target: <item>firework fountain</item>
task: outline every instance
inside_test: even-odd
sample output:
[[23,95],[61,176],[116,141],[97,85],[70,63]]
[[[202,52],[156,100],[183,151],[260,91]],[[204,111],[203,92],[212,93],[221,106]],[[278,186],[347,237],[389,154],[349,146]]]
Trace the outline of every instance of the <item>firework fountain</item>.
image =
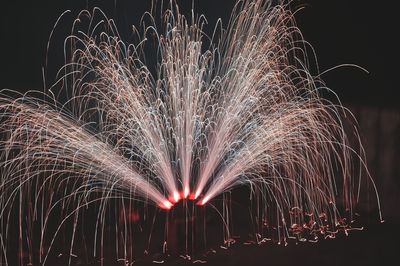
[[[181,255],[190,255],[188,242],[205,241],[207,208],[219,214],[223,227],[222,245],[229,246],[232,242],[231,192],[238,187],[247,187],[255,243],[261,243],[267,239],[286,244],[291,237],[302,241],[315,241],[320,235],[333,236],[339,230],[350,230],[354,216],[363,180],[370,183],[375,194],[376,188],[364,164],[364,155],[356,129],[345,131],[344,123],[354,122],[351,113],[342,106],[321,97],[321,91],[330,92],[319,78],[311,75],[306,54],[306,43],[286,6],[273,4],[268,1],[237,1],[226,30],[218,23],[211,38],[202,32],[207,19],[192,12],[190,19],[185,18],[174,4],[157,16],[154,10],[143,17],[152,22],[141,30],[134,28],[137,43],[127,44],[122,41],[113,21],[96,8],[92,13],[83,10],[73,24],[72,33],[65,41],[66,64],[60,69],[57,82],[41,96],[32,92],[14,97],[12,91],[2,91],[0,98],[1,135],[0,224],[0,258],[1,262],[15,261],[14,252],[21,264],[39,262],[45,264],[50,256],[57,256],[59,245],[68,246],[67,256],[70,264],[77,242],[83,241],[89,255],[104,258],[104,246],[110,237],[107,225],[113,225],[116,254],[128,261],[134,259],[135,242],[156,243],[153,236],[155,220],[160,220],[163,227],[159,244],[167,255],[173,226],[167,225],[175,218],[172,214],[180,203],[183,207],[183,233],[186,243]],[[149,50],[156,55],[156,66],[146,66],[145,61]],[[349,137],[357,140],[356,147],[350,145]],[[89,245],[84,234],[93,234]],[[157,44],[154,50],[148,47],[148,42]],[[136,223],[129,222],[132,213]],[[201,231],[202,238],[194,231]],[[144,229],[143,223],[151,226]],[[19,236],[10,234],[14,230]]]

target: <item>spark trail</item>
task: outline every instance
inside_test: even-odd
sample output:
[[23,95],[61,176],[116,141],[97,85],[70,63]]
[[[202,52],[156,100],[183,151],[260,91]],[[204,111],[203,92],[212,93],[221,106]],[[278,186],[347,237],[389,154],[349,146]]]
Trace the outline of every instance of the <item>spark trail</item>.
[[[141,30],[134,28],[137,43],[127,44],[120,37],[113,20],[109,19],[97,8],[92,12],[82,11],[73,24],[72,33],[65,41],[66,64],[60,69],[57,82],[46,92],[47,102],[28,94],[12,98],[6,90],[0,95],[1,133],[1,171],[0,192],[1,244],[3,260],[7,261],[7,245],[11,241],[7,229],[14,213],[18,213],[19,249],[30,251],[32,232],[23,230],[23,226],[41,221],[40,262],[46,261],[61,225],[56,231],[45,251],[46,221],[55,207],[71,204],[72,208],[64,214],[64,222],[75,214],[74,228],[78,223],[78,212],[95,201],[104,207],[113,198],[141,201],[169,211],[181,199],[189,199],[206,206],[215,198],[239,186],[249,186],[252,200],[258,204],[256,218],[279,227],[278,239],[285,242],[299,232],[334,231],[343,224],[341,209],[349,210],[351,219],[358,201],[362,179],[372,183],[375,194],[375,185],[364,163],[364,153],[357,132],[346,132],[344,124],[348,120],[353,122],[351,113],[344,107],[321,97],[321,90],[332,93],[318,77],[313,76],[308,69],[307,45],[295,23],[293,15],[284,4],[275,5],[268,1],[243,1],[237,2],[227,27],[220,32],[217,24],[211,39],[204,34],[205,17],[193,14],[188,20],[172,2],[160,19],[147,13],[142,20],[151,22]],[[157,50],[157,66],[147,66],[144,61],[150,49]],[[229,228],[229,209],[225,197],[222,218]],[[126,222],[120,229],[126,244],[128,231]],[[99,211],[97,223],[103,223],[107,212]],[[359,150],[350,144],[350,137],[356,139]],[[68,100],[63,103],[55,95],[67,96]],[[55,200],[46,193],[62,196]],[[71,244],[71,251],[74,244],[74,229]],[[157,44],[156,48],[149,46],[149,42]],[[225,241],[230,239],[229,229]]]

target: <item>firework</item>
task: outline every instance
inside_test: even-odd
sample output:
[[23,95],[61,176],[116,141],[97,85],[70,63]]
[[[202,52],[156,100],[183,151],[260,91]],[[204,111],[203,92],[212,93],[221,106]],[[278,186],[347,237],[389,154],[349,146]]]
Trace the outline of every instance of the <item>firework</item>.
[[[159,24],[155,16],[146,15],[152,23],[142,31],[133,29],[138,42],[129,45],[122,41],[113,22],[97,9],[91,13],[83,10],[73,25],[72,34],[65,40],[66,64],[59,72],[58,80],[44,95],[45,101],[31,94],[9,97],[10,92],[3,91],[0,101],[1,127],[1,159],[0,203],[2,259],[7,262],[8,246],[16,241],[7,233],[12,221],[18,221],[18,252],[30,253],[28,261],[46,262],[64,229],[71,233],[68,239],[70,263],[79,228],[84,228],[84,213],[88,206],[96,205],[94,242],[91,246],[95,257],[100,250],[102,257],[106,221],[110,213],[122,210],[122,223],[115,223],[117,253],[128,258],[127,245],[136,237],[127,221],[127,212],[138,209],[141,217],[153,225],[160,208],[165,218],[182,199],[185,207],[184,233],[188,239],[190,225],[197,231],[199,226],[187,221],[199,217],[200,208],[220,208],[212,200],[222,196],[221,215],[224,226],[224,245],[232,243],[230,193],[235,187],[248,186],[256,227],[255,241],[260,243],[270,237],[265,225],[272,224],[276,241],[286,244],[289,238],[314,241],[321,234],[332,236],[337,229],[349,229],[351,225],[345,223],[341,209],[352,221],[364,176],[376,188],[364,164],[364,155],[356,130],[349,134],[358,141],[359,150],[351,146],[344,124],[353,117],[343,106],[333,103],[320,96],[322,90],[328,91],[321,80],[311,75],[307,65],[306,44],[286,5],[274,5],[267,1],[244,1],[236,4],[227,28],[219,33],[215,30],[210,42],[204,34],[205,17],[193,15],[187,20],[173,3],[162,15]],[[145,65],[146,54],[153,48],[157,55],[155,67]],[[59,215],[55,229],[50,225],[55,213]],[[166,253],[168,241],[166,236],[161,242]],[[72,232],[65,229],[72,219]],[[188,207],[188,200],[200,205]],[[149,42],[157,44],[156,48],[149,46]],[[60,104],[64,95],[69,99]],[[39,246],[38,255],[32,249]],[[149,242],[153,233],[149,228]],[[102,20],[95,20],[100,13]],[[157,206],[149,211],[148,206]]]

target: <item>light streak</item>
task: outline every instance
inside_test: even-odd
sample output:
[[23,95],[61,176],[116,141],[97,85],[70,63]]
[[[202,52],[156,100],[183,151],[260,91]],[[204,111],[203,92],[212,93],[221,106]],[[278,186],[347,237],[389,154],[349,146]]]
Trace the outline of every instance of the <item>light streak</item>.
[[[59,72],[59,79],[45,96],[52,101],[42,101],[28,94],[11,98],[5,90],[0,96],[1,168],[0,194],[1,245],[9,240],[7,218],[18,211],[20,231],[28,240],[31,234],[22,232],[22,224],[33,224],[37,219],[41,220],[41,259],[45,261],[52,247],[44,248],[47,220],[56,205],[65,209],[63,222],[73,215],[77,221],[79,210],[89,204],[91,196],[95,195],[100,204],[96,227],[104,223],[106,203],[113,197],[145,202],[165,210],[166,216],[180,200],[192,200],[205,208],[217,197],[239,186],[248,186],[260,212],[255,216],[265,225],[268,218],[276,227],[279,243],[287,244],[287,239],[313,240],[291,236],[308,231],[313,237],[319,232],[330,238],[335,237],[340,219],[339,202],[353,214],[359,195],[363,174],[375,186],[364,163],[364,152],[357,132],[348,134],[344,128],[345,118],[352,115],[345,107],[322,98],[319,93],[326,88],[319,77],[311,74],[307,64],[306,44],[294,22],[293,14],[283,5],[274,5],[269,1],[244,1],[238,1],[226,30],[211,37],[212,46],[205,47],[204,17],[199,16],[190,21],[172,7],[162,15],[163,26],[146,25],[144,37],[134,31],[139,42],[129,45],[121,40],[113,21],[106,17],[98,24],[95,14],[105,15],[96,8],[93,15],[84,11],[74,23],[71,36],[67,37],[65,50],[71,50],[66,64]],[[148,35],[157,43],[158,63],[154,74],[144,62]],[[225,227],[229,228],[230,209],[225,204],[221,213]],[[62,104],[53,95],[69,95],[68,101]],[[350,136],[358,141],[359,151],[350,145]],[[90,22],[87,30],[83,31],[79,24],[86,19]],[[271,239],[257,233],[257,243]],[[226,229],[225,240],[230,239],[230,230]],[[53,199],[53,193],[61,194],[61,199]],[[69,203],[73,208],[67,212]]]

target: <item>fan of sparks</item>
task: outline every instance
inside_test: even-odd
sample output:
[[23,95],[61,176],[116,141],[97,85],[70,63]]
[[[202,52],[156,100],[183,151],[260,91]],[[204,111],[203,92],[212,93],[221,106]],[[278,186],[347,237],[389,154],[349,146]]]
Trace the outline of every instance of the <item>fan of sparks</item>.
[[[174,5],[162,13],[160,22],[148,12],[143,19],[152,22],[141,30],[132,28],[137,42],[128,45],[120,37],[113,21],[106,18],[98,8],[92,13],[83,11],[74,23],[71,35],[65,41],[66,63],[59,72],[57,81],[44,95],[34,96],[32,92],[14,97],[9,95],[15,93],[3,90],[0,98],[1,162],[0,199],[1,236],[2,248],[7,241],[7,217],[17,210],[23,220],[29,212],[29,220],[41,220],[41,231],[46,231],[48,215],[56,205],[73,204],[75,211],[95,201],[104,204],[113,197],[122,197],[151,204],[168,211],[181,199],[193,200],[202,206],[212,202],[214,198],[238,186],[248,186],[252,194],[258,194],[267,210],[272,204],[277,222],[287,228],[294,224],[302,224],[308,215],[315,215],[314,223],[323,224],[320,213],[325,213],[333,227],[340,222],[339,204],[351,212],[357,203],[363,175],[374,185],[365,168],[362,148],[352,148],[344,124],[345,119],[352,119],[351,115],[343,106],[331,102],[321,96],[321,91],[330,92],[319,78],[312,75],[308,68],[307,45],[294,21],[293,14],[283,5],[273,5],[268,1],[243,1],[237,3],[226,29],[218,23],[211,37],[202,32],[207,19],[194,14],[187,20]],[[304,211],[290,221],[284,221],[293,208],[300,208]],[[145,63],[148,57],[156,58],[156,63],[150,66]],[[351,138],[359,140],[357,133],[353,128]],[[104,17],[97,21],[95,14]],[[62,105],[60,98],[67,99]]]

